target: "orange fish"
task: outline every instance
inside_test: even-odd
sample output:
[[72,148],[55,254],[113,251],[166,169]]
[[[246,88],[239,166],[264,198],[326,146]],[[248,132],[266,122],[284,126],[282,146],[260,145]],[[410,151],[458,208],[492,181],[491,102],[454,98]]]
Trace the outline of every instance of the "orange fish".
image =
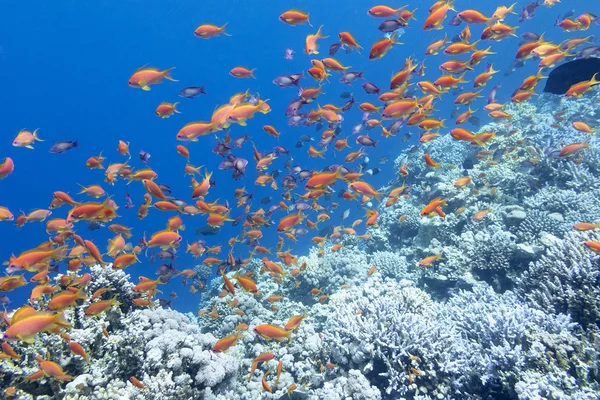
[[194,35],[200,38],[207,39],[211,37],[217,36],[222,34],[228,36],[232,36],[224,31],[227,24],[226,22],[223,26],[219,27],[213,24],[204,24],[197,27],[194,32]]
[[36,335],[40,332],[48,331],[56,326],[69,327],[70,323],[65,318],[63,313],[37,312],[34,309],[34,312],[17,320],[16,321],[13,315],[13,320],[9,328],[4,333],[3,340],[20,340],[29,343],[33,343]]
[[53,377],[58,380],[64,382],[73,380],[72,376],[65,374],[65,373],[60,365],[54,362],[42,359],[42,356],[37,356],[36,359],[39,365],[40,371],[42,371],[45,376]]
[[37,136],[38,128],[32,132],[24,129],[19,131],[11,144],[15,147],[22,147],[30,149],[33,149],[33,145],[35,141],[43,141]]
[[147,247],[150,248],[155,247],[159,247],[164,250],[178,247],[180,242],[181,242],[182,238],[179,234],[173,231],[168,230],[165,230],[154,233],[149,241],[148,240]]
[[293,26],[305,23],[305,22],[312,26],[309,19],[309,14],[297,9],[291,9],[279,15],[279,20],[285,23]]
[[153,84],[157,84],[162,82],[163,78],[172,81],[177,82],[170,74],[174,67],[161,71],[157,68],[147,67],[141,67],[129,78],[128,85],[135,88],[140,88],[146,91],[151,90],[149,85]]
[[191,141],[193,142],[198,141],[198,137],[207,135],[211,133],[213,128],[212,123],[203,121],[196,121],[194,122],[190,122],[180,129],[176,136],[176,139],[182,141]]
[[239,78],[255,78],[254,73],[256,69],[256,68],[251,70],[245,67],[239,66],[230,70],[229,74],[234,77]]
[[14,163],[12,159],[8,157],[6,157],[0,165],[0,179],[4,179],[5,178],[13,172],[14,168]]
[[441,162],[435,162],[431,157],[429,154],[425,154],[424,157],[425,161],[427,166],[434,168],[440,168]]
[[343,179],[342,171],[341,167],[334,172],[325,172],[317,173],[310,177],[305,185],[306,189],[312,190],[317,189],[323,189],[329,186],[334,184],[337,179]]
[[243,335],[240,333],[235,333],[233,334],[225,337],[217,341],[215,345],[213,346],[212,351],[215,352],[224,352],[228,350],[229,348],[237,343],[237,341],[243,338]]
[[175,113],[180,113],[176,108],[177,104],[179,104],[178,102],[172,103],[165,102],[161,102],[157,108],[156,107],[155,114],[158,116],[164,119],[164,118],[168,118],[174,114]]
[[425,257],[425,258],[420,261],[419,261],[418,265],[421,267],[429,266],[430,265],[437,261],[446,260],[440,256],[442,255],[433,255],[431,256]]
[[292,330],[289,331],[279,326],[270,324],[262,324],[258,325],[254,328],[254,332],[258,334],[262,337],[266,339],[274,339],[278,341],[282,341],[286,339],[291,342],[291,338]]
[[390,49],[395,45],[400,44],[404,44],[397,40],[397,35],[393,34],[390,38],[382,38],[377,41],[373,44],[369,54],[369,59],[373,60],[374,59],[379,59],[385,56]]
[[589,126],[589,125],[584,122],[580,121],[575,121],[570,124],[575,128],[575,129],[581,132],[591,134],[595,132],[596,131]]
[[600,242],[592,241],[584,241],[583,244],[591,250],[595,252],[596,253],[600,254]]
[[401,12],[406,6],[403,6],[396,9],[385,5],[378,5],[370,8],[367,12],[368,15],[379,18],[384,18],[396,16],[399,16]]
[[87,316],[96,316],[103,312],[108,310],[113,307],[121,305],[121,303],[116,300],[117,296],[116,293],[113,298],[109,300],[103,300],[95,302],[89,305],[86,309],[84,313]]
[[130,379],[129,379],[132,384],[139,389],[147,389],[147,386],[146,386],[134,376],[131,376]]
[[429,203],[424,207],[422,209],[420,213],[421,216],[429,216],[433,213],[434,213],[437,208],[443,206],[447,206],[447,204],[446,199],[436,198]]
[[318,49],[317,40],[326,38],[329,36],[324,36],[321,32],[323,25],[321,25],[316,33],[317,34],[312,35],[312,34],[307,36],[306,39],[305,52],[309,55],[315,54],[319,54]]
[[451,1],[443,2],[439,2],[435,3],[439,5],[432,10],[431,9],[429,15],[425,21],[423,26],[423,30],[439,30],[443,29],[443,23],[447,16],[448,10],[454,10],[451,5]]
[[600,83],[600,81],[596,80],[597,73],[595,73],[589,81],[583,81],[573,85],[569,88],[565,94],[565,96],[570,97],[580,97],[586,92],[590,90],[594,86]]
[[477,212],[476,212],[473,217],[474,220],[476,221],[480,221],[488,215],[491,211],[489,210],[482,210]]
[[586,142],[581,142],[583,143],[576,143],[570,144],[564,147],[561,150],[559,154],[560,157],[565,157],[572,156],[576,154],[580,151],[591,146]]
[[353,35],[349,32],[345,31],[344,32],[340,32],[338,35],[340,42],[341,43],[345,45],[350,49],[355,49],[358,53],[358,49],[362,49],[362,48],[357,42]]
[[591,223],[583,222],[582,223],[578,223],[574,224],[573,229],[580,231],[585,231],[592,230],[600,228],[600,225],[595,223]]
[[361,181],[353,182],[348,184],[348,188],[354,191],[367,196],[376,198],[379,202],[381,197],[382,193],[375,190],[371,185],[366,182]]
[[458,17],[463,21],[469,24],[484,24],[491,20],[491,18],[487,17],[479,11],[470,9],[468,10],[462,11],[458,13]]

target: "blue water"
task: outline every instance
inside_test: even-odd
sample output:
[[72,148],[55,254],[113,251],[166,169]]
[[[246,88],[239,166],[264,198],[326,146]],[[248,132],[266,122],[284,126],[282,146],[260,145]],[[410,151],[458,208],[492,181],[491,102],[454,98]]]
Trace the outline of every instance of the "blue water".
[[[284,113],[288,102],[296,97],[297,88],[280,89],[270,82],[277,76],[306,71],[312,58],[303,53],[305,36],[314,32],[321,23],[328,38],[319,42],[322,59],[340,31],[349,30],[364,48],[361,55],[339,52],[335,57],[354,71],[365,71],[365,78],[385,90],[392,73],[403,67],[405,58],[411,56],[422,62],[425,46],[447,33],[450,39],[464,27],[447,27],[442,31],[423,32],[421,28],[429,2],[411,2],[408,8],[418,8],[417,19],[401,38],[403,45],[395,47],[382,60],[368,61],[368,49],[382,34],[376,29],[381,21],[365,14],[374,1],[323,2],[319,1],[238,1],[234,2],[126,1],[117,2],[45,1],[2,2],[0,21],[0,100],[2,136],[0,143],[0,160],[9,155],[15,161],[15,173],[0,182],[0,203],[15,213],[48,207],[54,191],[61,190],[76,195],[81,185],[101,184],[121,206],[116,222],[134,228],[134,245],[145,231],[147,236],[164,227],[170,214],[151,209],[148,217],[140,222],[135,215],[145,189],[138,181],[127,186],[120,179],[113,188],[103,182],[104,172],[85,168],[86,159],[103,151],[106,164],[125,161],[115,150],[120,139],[131,143],[131,165],[137,169],[145,167],[136,157],[141,148],[152,155],[149,165],[159,174],[157,181],[172,187],[175,196],[191,202],[190,179],[183,174],[185,160],[175,152],[177,131],[188,121],[209,120],[213,110],[232,95],[249,89],[269,101],[273,111],[268,115],[257,114],[246,127],[231,126],[231,138],[248,133],[259,150],[267,152],[279,144],[292,151],[293,162],[307,169],[320,169],[343,160],[343,154],[329,149],[326,160],[308,158],[306,144],[301,150],[294,147],[300,135],[307,134],[319,139],[314,127],[289,127]],[[192,165],[205,165],[217,183],[206,200],[227,200],[234,206],[233,188],[245,186],[254,196],[253,211],[263,206],[258,202],[267,195],[278,201],[281,191],[255,186],[254,161],[249,163],[247,177],[235,183],[230,172],[216,169],[222,158],[210,152],[217,142],[211,134],[194,143],[183,143],[190,149]],[[369,149],[370,168],[381,167],[381,174],[367,179],[375,188],[384,185],[394,176],[393,159],[403,149],[418,142],[418,129],[403,128],[399,136],[383,140],[376,149]],[[48,239],[41,223],[30,223],[18,229],[9,221],[0,223],[0,259],[5,260]],[[546,39],[557,42],[581,33],[565,33],[553,26],[556,15],[572,8],[584,12],[591,2],[570,0],[549,9],[540,6],[533,20],[519,23],[519,31],[546,32]],[[223,245],[222,260],[227,255],[227,240],[243,228],[226,225],[218,235],[202,238],[193,232],[205,225],[205,216],[181,216],[187,228],[175,265],[180,269],[190,268],[198,262],[184,252],[186,243],[203,238],[208,246]],[[136,69],[146,64],[163,69],[175,66],[172,76],[180,82],[167,81],[148,92],[126,86],[128,78]],[[376,96],[364,94],[358,81],[350,87],[338,82],[339,74],[334,73],[318,103],[344,104],[338,95],[344,91],[354,92],[357,104],[363,101],[377,102]],[[485,59],[471,76],[482,72],[487,61],[503,72],[513,58],[520,39],[514,38],[491,43],[496,54]],[[506,78],[499,72],[483,91],[484,96],[499,80],[503,83],[497,97],[505,101],[524,78],[538,70],[533,62]],[[172,304],[180,311],[197,311],[199,294],[190,294],[177,277],[162,289],[164,294],[174,291],[181,297]],[[290,27],[278,21],[278,15],[291,7],[309,11],[313,26]],[[35,150],[11,147],[12,138],[22,128],[37,129],[44,142],[35,142]],[[78,222],[75,231],[105,251],[107,239],[115,236],[107,230],[88,231],[86,222]],[[202,40],[192,34],[201,23],[228,24],[226,29],[231,35]],[[343,202],[334,195],[332,201],[340,201],[340,207],[332,214],[330,223],[337,226],[341,211],[352,209],[347,224],[365,214],[356,202]],[[160,120],[153,112],[160,101],[179,101],[182,114]],[[158,262],[151,264],[145,259],[127,269],[135,281],[138,276],[154,277]],[[64,154],[51,154],[47,151],[55,141],[79,139],[80,148]],[[474,7],[488,15],[493,12],[498,2],[464,1],[456,1],[456,10]],[[448,58],[443,54],[426,58],[426,79],[433,80],[439,75],[438,65]],[[362,113],[356,106],[344,116],[342,138],[350,134],[350,129],[361,120]],[[176,95],[183,87],[204,85],[208,95],[185,100]],[[256,79],[235,79],[227,73],[234,66],[256,68]],[[453,97],[448,95],[435,105],[451,129],[450,114]],[[274,225],[264,231],[263,246],[274,249],[277,237]],[[15,305],[24,302],[32,284],[9,294]],[[292,248],[295,255],[306,254],[313,231]],[[279,140],[265,134],[261,127],[267,124],[275,126],[282,134]],[[250,142],[234,154],[252,161],[252,147]],[[128,210],[123,207],[126,190],[131,194],[136,207]],[[249,247],[238,243],[234,255],[248,258]],[[294,61],[283,59],[286,47],[296,51]],[[52,217],[65,217],[68,209],[64,206],[53,213]],[[282,170],[287,156],[281,156],[273,166]],[[301,81],[303,86],[317,86],[309,76]],[[406,131],[414,134],[407,144],[400,139]],[[381,129],[374,129],[368,133],[379,141]],[[383,155],[391,159],[386,165],[376,165]],[[473,25],[473,37],[478,37],[482,27]],[[471,107],[481,109],[486,99],[481,99]],[[585,34],[599,33],[596,25]],[[243,210],[237,208],[230,214],[235,217]],[[284,214],[280,212],[274,215],[275,222]],[[351,138],[352,151],[359,149]],[[79,201],[92,201],[80,194]],[[479,113],[483,124],[488,118]]]

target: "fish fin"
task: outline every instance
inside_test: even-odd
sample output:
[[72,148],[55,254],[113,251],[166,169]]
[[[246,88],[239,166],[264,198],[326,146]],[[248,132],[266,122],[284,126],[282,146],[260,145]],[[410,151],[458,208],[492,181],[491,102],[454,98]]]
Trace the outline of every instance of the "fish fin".
[[33,138],[37,141],[45,141],[41,139],[37,136],[37,133],[39,129],[40,128],[38,128],[34,130],[33,134]]
[[16,336],[22,341],[29,344],[33,344],[35,340],[35,336],[27,337],[22,337],[19,335]]
[[224,25],[219,28],[219,29],[222,35],[223,34],[227,36],[232,36],[232,35],[228,33],[224,30],[228,23],[226,22]]
[[152,89],[147,85],[143,85],[145,86],[140,86],[142,90],[143,89],[145,91],[149,91]]
[[162,70],[162,74],[164,78],[171,81],[178,82],[178,80],[174,79],[170,74],[170,72],[176,67],[172,67],[167,69],[163,71]]

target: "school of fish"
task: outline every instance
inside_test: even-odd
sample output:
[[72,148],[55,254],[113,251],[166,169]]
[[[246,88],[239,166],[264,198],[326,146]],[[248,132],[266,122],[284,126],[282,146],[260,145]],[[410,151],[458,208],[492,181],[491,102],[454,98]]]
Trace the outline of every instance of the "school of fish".
[[[257,148],[248,135],[231,139],[228,128],[235,125],[252,127],[256,135],[269,135],[276,141],[282,127],[259,124],[262,116],[272,111],[268,101],[250,90],[231,94],[229,102],[219,105],[205,120],[184,122],[174,136],[173,150],[181,157],[184,173],[191,181],[191,189],[175,198],[169,187],[155,182],[160,173],[147,166],[136,170],[129,164],[132,157],[126,137],[97,155],[91,155],[82,168],[102,171],[105,182],[85,187],[72,197],[67,187],[54,192],[48,206],[15,216],[9,209],[0,205],[0,221],[14,221],[16,229],[30,223],[40,223],[50,239],[31,248],[19,249],[5,262],[6,274],[0,278],[0,291],[28,290],[30,302],[14,310],[4,309],[1,322],[2,336],[0,359],[19,359],[19,346],[33,342],[40,333],[59,335],[72,353],[89,361],[85,349],[69,337],[70,322],[64,312],[88,297],[84,289],[94,278],[85,269],[95,264],[121,270],[138,263],[154,261],[155,256],[171,262],[176,251],[187,240],[187,251],[223,281],[223,293],[235,313],[237,290],[263,296],[252,274],[244,271],[244,266],[255,256],[262,260],[262,271],[278,283],[301,276],[306,265],[299,265],[293,249],[297,236],[312,232],[312,241],[324,255],[326,245],[333,253],[342,248],[345,235],[369,241],[368,227],[377,226],[379,201],[389,207],[410,196],[410,186],[403,185],[383,193],[367,182],[372,172],[363,171],[359,163],[378,142],[387,142],[407,128],[419,129],[421,145],[448,133],[455,140],[481,147],[481,156],[494,163],[485,147],[494,142],[495,132],[473,132],[463,126],[478,113],[511,125],[511,115],[502,110],[507,102],[524,102],[536,95],[536,88],[550,68],[577,55],[592,37],[572,37],[555,44],[531,32],[521,35],[524,40],[518,46],[516,22],[532,19],[537,7],[552,7],[560,0],[547,0],[524,4],[519,14],[514,5],[498,7],[491,16],[473,9],[457,10],[452,0],[441,0],[424,10],[379,5],[364,11],[371,17],[384,20],[378,28],[387,35],[368,46],[351,32],[328,32],[326,23],[313,28],[307,12],[291,9],[280,14],[279,21],[289,25],[304,25],[311,33],[305,36],[306,72],[274,78],[273,83],[281,88],[298,87],[299,95],[291,99],[286,112],[290,126],[324,126],[319,143],[301,139],[297,152],[308,142],[308,155],[315,160],[308,169],[286,161],[285,173],[273,166],[277,159],[292,152],[278,145],[272,149]],[[343,49],[349,57],[368,57],[373,63],[400,48],[398,30],[405,28],[418,29],[417,19],[432,41],[419,58],[406,58],[403,68],[392,72],[389,89],[381,89],[366,80],[367,71],[352,71],[334,56]],[[508,99],[496,98],[499,67],[484,63],[487,55],[494,54],[494,43],[507,40],[515,42],[515,61],[537,63],[540,72],[525,78]],[[143,191],[136,216],[143,220],[149,212],[164,213],[164,225],[147,234],[115,222],[120,206],[109,190],[115,185],[130,185]],[[173,278],[183,280],[184,290],[201,291],[203,282],[185,286],[196,273],[190,269],[178,271],[172,267],[155,279],[143,277],[134,286],[136,307],[153,307],[161,286]],[[355,106],[354,95],[345,96],[344,104],[319,104],[319,97],[327,87],[346,88],[355,85],[363,81],[361,88],[375,100],[357,104],[364,117],[350,131],[341,125],[347,112]],[[150,92],[152,85],[174,81],[174,66],[164,69],[145,66],[132,73],[127,83],[132,88]],[[238,228],[238,235],[211,245],[185,233],[184,222],[200,220],[216,232],[227,223]],[[284,326],[263,324],[251,327],[264,340],[293,341],[293,333],[308,315],[296,315]],[[93,293],[85,315],[91,319],[121,305],[109,286]],[[230,201],[211,196],[212,173],[215,169],[232,171],[232,185],[241,180],[246,184],[232,190]],[[332,210],[350,203],[362,205],[365,214],[347,223],[348,212],[344,212],[342,223],[320,237],[318,224],[330,220]],[[43,354],[36,361],[40,371],[22,378],[28,382],[48,377],[64,383],[74,379]],[[558,20],[555,28],[567,33],[585,31],[599,19],[588,11]],[[194,166],[189,160],[214,136],[220,141],[213,151],[223,159],[219,165]],[[15,135],[12,146],[37,151],[44,143],[38,131],[23,129]],[[222,26],[206,23],[198,26],[192,34],[205,40],[236,40]],[[465,211],[449,209],[447,199],[437,197],[421,207],[422,217],[444,218],[446,214]],[[252,185],[269,186],[281,200],[267,209],[253,202]],[[0,161],[0,186],[4,191],[18,175],[18,167],[9,156]],[[237,344],[249,327],[245,322],[214,345],[213,352],[226,351]],[[86,238],[84,227],[90,222],[115,234],[105,247]],[[450,124],[436,113],[436,102],[452,97],[458,109],[456,120]],[[600,82],[595,74],[591,79],[572,85],[564,97],[580,97]],[[184,118],[177,109],[178,103],[163,101],[154,110],[157,118]],[[589,143],[566,143],[558,156],[575,160],[583,155]],[[271,391],[281,373],[281,361],[277,370],[265,373],[261,380],[264,390]],[[239,65],[228,72],[233,78],[253,80],[256,70]],[[57,142],[50,151],[60,153],[79,148],[78,142]],[[276,358],[270,351],[255,358],[248,380],[252,380],[257,364]],[[253,146],[254,160],[235,157],[234,151],[245,146]],[[448,167],[425,153],[422,163],[433,170]],[[185,98],[205,94],[204,87],[188,87],[178,94]],[[334,152],[344,153],[343,164],[325,165],[327,155]],[[456,187],[477,190],[470,176],[452,182]],[[425,73],[425,59],[440,60],[439,72]],[[571,123],[575,129],[593,135],[596,130],[583,121]],[[51,283],[59,264],[66,264],[69,273],[61,276],[56,284]],[[328,296],[318,287],[310,290],[316,301],[327,302]],[[276,248],[263,247],[260,238],[278,236]],[[419,261],[422,268],[444,259],[438,254]],[[597,225],[583,220],[572,228],[578,230],[598,229]],[[202,318],[220,318],[215,308],[198,311]],[[453,41],[448,38],[447,27],[465,26]],[[135,212],[132,198],[128,194],[121,212]],[[584,242],[581,247],[600,254],[599,242]],[[400,166],[399,175],[410,176],[411,165]],[[281,296],[266,297],[275,311]],[[491,211],[483,209],[472,216],[481,221]],[[142,391],[146,386],[134,376],[130,382]],[[321,56],[324,43],[330,45],[328,57]],[[286,48],[285,59],[292,59],[294,51]],[[149,153],[140,153],[140,160],[148,162]],[[373,274],[376,265],[364,273]]]

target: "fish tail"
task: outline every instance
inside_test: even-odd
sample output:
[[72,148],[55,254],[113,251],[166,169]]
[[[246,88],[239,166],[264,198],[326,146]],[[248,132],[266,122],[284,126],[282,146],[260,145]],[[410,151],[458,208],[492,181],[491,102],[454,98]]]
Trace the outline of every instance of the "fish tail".
[[172,67],[167,69],[163,71],[162,70],[162,74],[163,78],[164,78],[171,81],[178,82],[178,80],[174,79],[170,74],[170,72],[176,67]]
[[181,103],[178,102],[174,102],[176,103],[173,103],[173,111],[176,113],[182,114],[181,113],[178,109],[177,111],[176,107],[177,105]]
[[34,139],[34,140],[39,141],[45,141],[41,139],[40,139],[38,135],[37,134],[37,133],[39,129],[38,127],[37,129],[35,129],[32,135]]
[[225,31],[225,27],[226,27],[228,23],[227,21],[224,25],[219,28],[219,29],[222,35],[223,34],[227,36],[232,36],[232,35],[226,32]]
[[317,33],[315,35],[316,37],[321,39],[328,38],[328,36],[324,36],[321,31],[322,31],[322,29],[323,25],[321,25],[318,29]]
[[83,289],[84,288],[80,288],[76,293],[76,298],[82,300],[87,298],[87,296]]
[[55,324],[66,327],[70,327],[71,325],[64,315],[64,311],[55,315],[53,319]]

